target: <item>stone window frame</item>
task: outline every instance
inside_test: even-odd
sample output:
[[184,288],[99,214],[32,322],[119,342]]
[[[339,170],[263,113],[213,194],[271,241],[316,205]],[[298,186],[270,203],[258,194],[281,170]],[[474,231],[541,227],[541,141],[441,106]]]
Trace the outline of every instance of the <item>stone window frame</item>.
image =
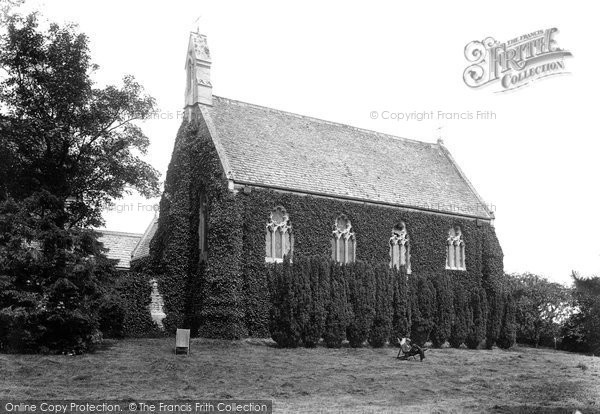
[[459,226],[453,226],[448,231],[448,236],[446,240],[446,270],[453,270],[466,271],[465,243],[463,237],[461,229]]
[[333,260],[339,263],[352,263],[356,261],[356,236],[352,229],[352,225],[350,220],[345,214],[341,214],[336,219],[333,225],[331,244],[332,254],[332,260]]
[[265,262],[272,263],[282,263],[285,256],[293,257],[293,248],[294,240],[291,221],[287,212],[283,206],[276,206],[271,211],[269,220],[266,224],[265,239]]
[[405,266],[407,275],[412,273],[411,265],[410,242],[410,238],[404,221],[401,221],[392,228],[392,235],[389,240],[390,252],[390,267],[395,267],[399,270],[401,266]]

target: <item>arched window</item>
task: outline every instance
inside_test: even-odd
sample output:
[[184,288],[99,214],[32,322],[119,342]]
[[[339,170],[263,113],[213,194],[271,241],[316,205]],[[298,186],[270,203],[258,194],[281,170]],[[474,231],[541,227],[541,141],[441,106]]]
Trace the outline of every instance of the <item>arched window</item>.
[[405,223],[401,221],[399,224],[395,225],[392,231],[392,235],[389,241],[390,247],[390,267],[397,267],[399,270],[401,266],[405,266],[407,274],[411,274],[410,253],[410,242]]
[[202,193],[199,200],[199,212],[198,235],[198,241],[199,259],[201,262],[207,260],[207,246],[208,248],[207,238],[208,228],[207,230],[208,220],[208,213],[206,195]]
[[333,226],[332,239],[332,259],[340,263],[350,263],[355,262],[356,244],[355,235],[352,231],[352,226],[350,220],[344,215],[340,215],[336,220]]
[[455,226],[448,231],[448,236],[446,246],[446,268],[454,270],[466,270],[465,253],[465,244],[463,239],[461,230],[459,226]]
[[291,222],[285,209],[281,206],[277,206],[271,211],[270,219],[266,225],[266,255],[265,260],[268,262],[282,262],[285,255],[293,255],[293,238]]

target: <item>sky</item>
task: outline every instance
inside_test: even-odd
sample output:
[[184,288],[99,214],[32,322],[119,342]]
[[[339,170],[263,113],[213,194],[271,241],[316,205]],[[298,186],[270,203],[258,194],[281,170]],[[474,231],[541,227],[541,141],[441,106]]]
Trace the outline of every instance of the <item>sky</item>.
[[[159,115],[141,124],[152,145],[145,159],[165,176],[181,117],[185,85],[184,68],[189,32],[198,28],[207,35],[213,63],[211,70],[213,94],[412,139],[434,142],[440,137],[484,200],[496,211],[495,227],[504,252],[506,272],[534,272],[559,283],[569,283],[572,269],[585,275],[600,274],[600,222],[597,216],[600,206],[597,181],[600,176],[597,100],[600,90],[597,69],[600,65],[596,44],[594,3],[554,1],[451,2],[377,1],[294,1],[122,1],[28,0],[25,9],[39,10],[45,18],[59,23],[74,22],[89,36],[93,61],[101,66],[95,77],[99,85],[118,84],[125,74],[132,74],[158,102]],[[469,42],[491,37],[503,42],[527,33],[557,27],[556,44],[574,55],[564,61],[567,74],[549,77],[508,93],[494,93],[493,88],[467,88],[462,77],[468,64],[463,51]],[[146,200],[134,194],[116,202],[114,210],[105,212],[106,229],[142,233],[152,218],[158,200]],[[387,119],[391,113],[421,113],[434,111],[431,119]],[[486,119],[477,119],[477,111],[493,114]]]

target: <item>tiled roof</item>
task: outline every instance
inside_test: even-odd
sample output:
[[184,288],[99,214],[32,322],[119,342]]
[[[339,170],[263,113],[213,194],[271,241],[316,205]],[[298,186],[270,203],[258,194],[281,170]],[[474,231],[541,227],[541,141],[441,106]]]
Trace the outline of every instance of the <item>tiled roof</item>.
[[149,255],[149,249],[150,243],[158,227],[158,215],[155,215],[151,222],[135,247],[132,252],[132,261]]
[[108,249],[107,256],[110,259],[114,259],[118,260],[117,265],[118,268],[129,269],[130,266],[131,256],[134,249],[142,237],[141,234],[101,230],[103,231],[99,231],[100,235],[98,240],[103,243],[104,247]]
[[411,140],[223,98],[213,95],[213,107],[200,106],[228,176],[236,182],[353,199],[432,210],[489,219],[492,215],[443,145]]

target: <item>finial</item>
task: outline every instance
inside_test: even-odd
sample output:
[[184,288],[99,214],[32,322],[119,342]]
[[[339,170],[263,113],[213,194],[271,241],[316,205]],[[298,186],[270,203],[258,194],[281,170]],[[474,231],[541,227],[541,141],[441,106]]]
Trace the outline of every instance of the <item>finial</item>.
[[199,34],[200,34],[200,23],[202,19],[202,15],[198,15],[198,16],[194,21],[192,30]]

